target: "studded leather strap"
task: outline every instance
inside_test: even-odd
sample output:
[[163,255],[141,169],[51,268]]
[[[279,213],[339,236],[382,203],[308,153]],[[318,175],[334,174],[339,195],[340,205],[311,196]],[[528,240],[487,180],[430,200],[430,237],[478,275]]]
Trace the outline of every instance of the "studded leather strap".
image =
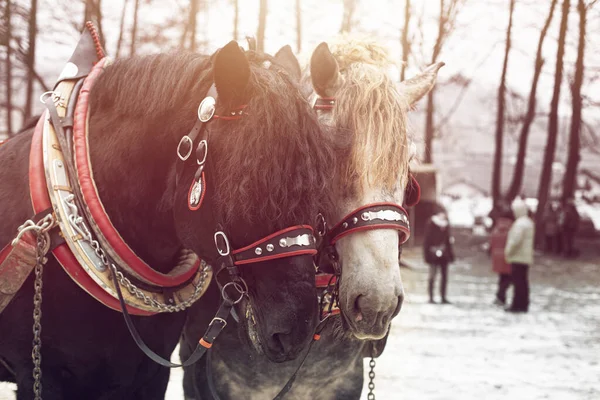
[[274,233],[249,245],[232,252],[235,265],[241,265],[258,262],[300,255],[309,255],[313,256],[317,253],[317,249],[312,227],[307,225],[300,225],[287,228]]
[[338,240],[347,235],[355,232],[376,229],[394,229],[404,233],[400,237],[400,244],[405,243],[408,239],[410,235],[410,229],[408,215],[404,208],[394,203],[374,203],[359,208],[350,213],[328,232],[325,238],[325,242],[334,245]]

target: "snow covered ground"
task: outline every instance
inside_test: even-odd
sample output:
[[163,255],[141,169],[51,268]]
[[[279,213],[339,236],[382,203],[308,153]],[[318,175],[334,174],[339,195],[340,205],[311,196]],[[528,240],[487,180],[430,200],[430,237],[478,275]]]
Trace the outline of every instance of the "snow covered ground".
[[[600,257],[599,246],[588,243],[580,260],[540,257],[531,271],[531,309],[529,314],[510,314],[492,305],[496,286],[496,276],[491,273],[487,255],[476,250],[472,242],[461,242],[465,238],[457,238],[457,262],[450,268],[449,297],[454,303],[450,305],[432,305],[427,303],[426,291],[427,269],[422,263],[419,249],[406,249],[403,256],[413,265],[413,269],[402,269],[407,299],[399,316],[395,319],[385,352],[376,362],[375,396],[381,400],[445,400],[450,399],[473,400],[517,399],[534,400],[600,400],[600,265],[596,262]],[[181,384],[181,369],[173,372],[166,399],[171,400],[183,399]],[[0,387],[0,400],[14,400],[11,390],[5,385]]]

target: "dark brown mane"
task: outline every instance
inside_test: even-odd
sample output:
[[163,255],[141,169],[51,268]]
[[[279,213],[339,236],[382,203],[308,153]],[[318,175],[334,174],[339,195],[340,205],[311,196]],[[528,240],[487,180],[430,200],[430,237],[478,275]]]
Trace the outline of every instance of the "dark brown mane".
[[271,59],[248,51],[249,59],[253,61],[249,86],[253,91],[253,95],[245,110],[248,114],[236,123],[236,134],[223,134],[214,138],[220,155],[216,162],[221,179],[218,183],[218,203],[228,222],[240,214],[251,222],[258,219],[276,222],[281,227],[300,221],[304,223],[314,222],[317,212],[328,212],[331,208],[331,182],[335,163],[333,136],[324,131],[310,107],[303,97],[298,86],[285,74],[277,71],[275,67],[267,69],[260,64]]
[[[211,131],[209,156],[214,167],[213,178],[217,189],[215,195],[219,210],[228,222],[241,218],[251,222],[260,220],[283,227],[293,223],[311,223],[319,211],[326,212],[331,209],[331,196],[329,184],[332,178],[334,162],[333,137],[322,130],[314,114],[296,86],[286,75],[275,68],[266,69],[263,63],[271,58],[252,52],[246,52],[251,64],[251,75],[248,87],[249,100],[244,117],[238,121],[216,121],[211,123]],[[93,113],[118,104],[118,114],[111,117],[119,120],[119,132],[102,132],[114,138],[105,141],[107,148],[103,150],[131,158],[130,167],[145,170],[153,175],[153,182],[162,181],[156,174],[157,165],[175,161],[175,150],[179,139],[191,129],[196,118],[196,110],[212,82],[211,58],[189,53],[173,53],[118,60],[108,68],[93,90],[91,109]],[[140,157],[144,159],[143,166],[134,165],[136,158],[138,165]],[[144,154],[134,154],[142,149]]]

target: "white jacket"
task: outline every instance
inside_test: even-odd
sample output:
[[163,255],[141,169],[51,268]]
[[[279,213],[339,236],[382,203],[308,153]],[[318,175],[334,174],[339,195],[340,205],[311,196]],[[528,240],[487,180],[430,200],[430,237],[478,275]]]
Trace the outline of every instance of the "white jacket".
[[506,262],[511,264],[516,263],[531,265],[533,262],[535,227],[534,223],[528,215],[528,208],[522,200],[518,199],[513,202],[512,207],[516,219],[509,230],[505,250],[505,254]]

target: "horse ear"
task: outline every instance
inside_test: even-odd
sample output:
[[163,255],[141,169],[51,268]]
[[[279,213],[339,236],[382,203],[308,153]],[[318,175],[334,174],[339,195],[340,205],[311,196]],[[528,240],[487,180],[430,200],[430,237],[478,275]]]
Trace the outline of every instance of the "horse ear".
[[409,106],[411,107],[432,89],[436,82],[438,70],[446,64],[443,62],[438,62],[428,67],[419,74],[400,83],[399,87],[399,91],[406,96]]
[[339,67],[326,42],[322,42],[314,51],[310,63],[310,70],[313,87],[318,94],[323,97],[329,97],[333,96],[336,84],[339,77]]
[[213,70],[214,83],[220,99],[228,103],[242,96],[248,83],[250,75],[250,65],[244,53],[236,41],[231,41],[216,54]]
[[285,45],[275,54],[274,58],[278,64],[280,64],[296,82],[299,82],[302,74],[300,65],[290,46],[289,45]]

